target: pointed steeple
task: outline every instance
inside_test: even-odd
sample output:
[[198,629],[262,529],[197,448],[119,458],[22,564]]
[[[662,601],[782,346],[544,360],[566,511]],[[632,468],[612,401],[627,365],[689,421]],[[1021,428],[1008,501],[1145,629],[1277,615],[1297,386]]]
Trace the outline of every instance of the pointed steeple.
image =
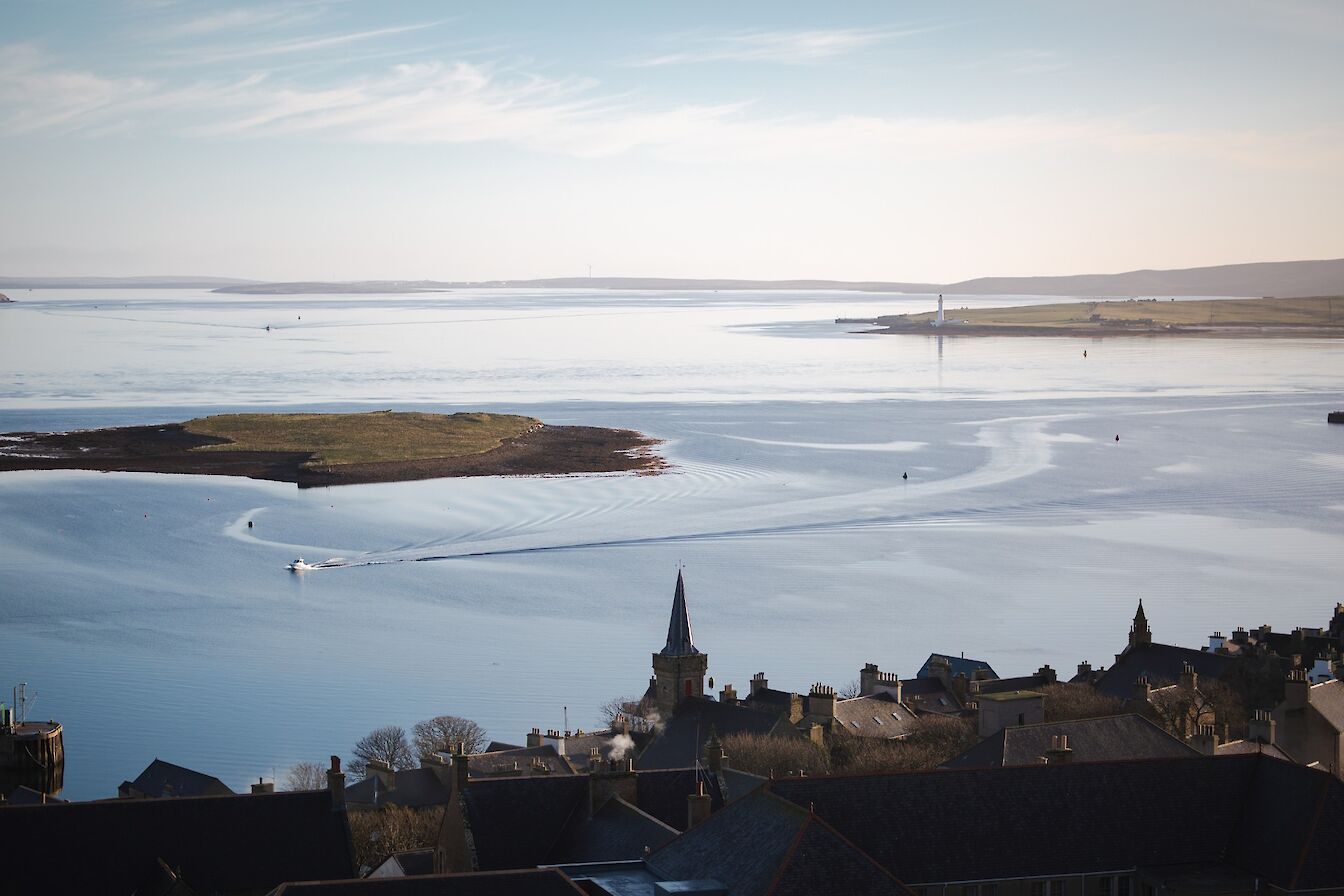
[[1129,643],[1131,648],[1139,646],[1152,644],[1152,636],[1143,607],[1141,598],[1130,631]]
[[684,580],[679,569],[675,590],[666,644],[660,653],[667,656],[683,656],[696,655],[700,653],[693,644],[691,628],[686,602]]

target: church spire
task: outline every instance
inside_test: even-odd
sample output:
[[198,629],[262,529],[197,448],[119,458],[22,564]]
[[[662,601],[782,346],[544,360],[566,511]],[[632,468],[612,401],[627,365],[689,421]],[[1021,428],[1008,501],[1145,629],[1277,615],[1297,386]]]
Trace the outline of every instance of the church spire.
[[1130,646],[1151,645],[1152,637],[1143,607],[1141,598],[1130,631]]
[[686,656],[699,654],[693,643],[689,614],[686,603],[684,580],[679,569],[675,590],[673,605],[669,624],[666,644],[660,654],[668,656]]

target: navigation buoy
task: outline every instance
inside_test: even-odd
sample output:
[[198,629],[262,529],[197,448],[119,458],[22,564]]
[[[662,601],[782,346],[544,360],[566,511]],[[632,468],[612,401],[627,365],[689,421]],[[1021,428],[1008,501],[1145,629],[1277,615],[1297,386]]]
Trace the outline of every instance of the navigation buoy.
[[1083,351],[1083,356],[1086,358],[1088,355],[1087,349]]
[[250,529],[253,528],[253,523],[250,519],[247,523],[247,527]]
[[1115,441],[1118,442],[1120,441],[1120,436],[1117,434],[1115,437]]
[[902,475],[903,480],[908,480],[908,472],[903,472],[903,477]]

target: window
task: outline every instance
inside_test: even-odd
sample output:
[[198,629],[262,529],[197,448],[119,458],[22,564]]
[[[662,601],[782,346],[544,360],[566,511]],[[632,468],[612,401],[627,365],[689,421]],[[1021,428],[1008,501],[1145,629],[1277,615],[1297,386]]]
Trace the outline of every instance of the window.
[[1064,880],[1037,880],[1030,883],[1030,896],[1063,896],[1064,884]]
[[1063,896],[1064,888],[1064,880],[1051,880],[1049,883],[1049,896]]
[[873,720],[876,724],[880,725],[884,724],[881,718],[877,716],[873,716]]
[[1032,881],[1030,885],[1030,896],[1046,896],[1046,881]]
[[1096,896],[1114,896],[1114,878],[1107,876],[1103,876],[1095,879],[1095,890]]
[[1025,714],[1019,713],[1017,717],[1017,725],[1021,726],[1025,725]]

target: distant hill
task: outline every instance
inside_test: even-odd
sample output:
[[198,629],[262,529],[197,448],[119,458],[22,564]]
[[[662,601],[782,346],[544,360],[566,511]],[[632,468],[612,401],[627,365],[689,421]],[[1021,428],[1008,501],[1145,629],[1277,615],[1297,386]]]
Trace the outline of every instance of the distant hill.
[[253,283],[223,286],[215,292],[245,294],[366,294],[497,288],[649,290],[838,290],[910,293],[1060,295],[1093,296],[1195,296],[1287,297],[1344,294],[1344,259],[1335,260],[1257,263],[1161,271],[1145,270],[1122,273],[1066,276],[982,278],[947,284],[886,281],[700,279],[615,277],[597,278],[582,277],[462,282],[450,281],[392,281]]
[[0,288],[159,288],[204,289],[231,294],[398,294],[465,289],[518,288],[528,289],[689,290],[837,290],[910,293],[1060,295],[1091,297],[1184,296],[1296,297],[1344,294],[1344,259],[1329,260],[1256,263],[1170,270],[1141,270],[1122,273],[1035,277],[987,277],[945,284],[891,281],[700,279],[620,277],[584,277],[481,281],[383,280],[332,282],[315,281],[279,282],[203,277],[140,277],[118,278],[80,277],[0,278]]
[[1258,263],[1171,270],[1140,270],[1117,274],[1043,277],[1014,277],[980,278],[944,286],[941,291],[953,294],[1000,294],[1110,296],[1201,295],[1207,296],[1290,297],[1329,295],[1344,293],[1344,259],[1330,260]]
[[136,289],[170,288],[175,289],[214,289],[227,286],[251,284],[259,281],[234,278],[188,276],[91,277],[7,277],[0,275],[0,287],[15,289],[99,289],[103,288]]

